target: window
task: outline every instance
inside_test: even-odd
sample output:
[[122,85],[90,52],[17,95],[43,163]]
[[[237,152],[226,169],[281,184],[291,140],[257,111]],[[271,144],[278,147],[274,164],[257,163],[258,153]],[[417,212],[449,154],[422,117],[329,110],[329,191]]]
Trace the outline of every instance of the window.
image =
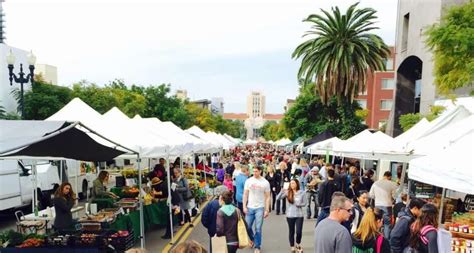
[[391,110],[392,108],[392,100],[381,100],[380,103],[380,110]]
[[381,86],[382,89],[394,89],[395,85],[395,83],[394,79],[384,79],[386,78],[382,79]]
[[386,64],[385,64],[387,72],[389,70],[393,70],[393,58],[387,58],[386,60]]
[[359,95],[367,95],[367,89],[366,89],[363,91],[359,92],[358,96]]
[[380,120],[378,124],[378,128],[380,129],[384,127],[386,125],[387,121],[388,120]]
[[367,109],[367,100],[363,99],[359,99],[355,100],[357,101],[362,109]]
[[402,37],[402,43],[401,48],[402,46],[402,50],[406,50],[408,45],[408,39],[409,23],[410,15],[408,12],[405,16],[404,14],[403,24]]

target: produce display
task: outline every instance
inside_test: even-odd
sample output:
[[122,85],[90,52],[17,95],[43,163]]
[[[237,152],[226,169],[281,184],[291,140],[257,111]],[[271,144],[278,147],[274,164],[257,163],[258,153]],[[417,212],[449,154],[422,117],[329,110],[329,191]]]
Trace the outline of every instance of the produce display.
[[122,188],[122,193],[124,197],[130,198],[134,198],[138,196],[139,195],[139,191],[138,187],[132,186],[134,187],[130,187],[126,186]]
[[445,224],[446,229],[450,231],[453,237],[452,240],[452,252],[461,253],[474,253],[474,211],[469,212],[461,214],[454,213],[452,219],[453,223]]
[[25,248],[40,247],[44,245],[44,239],[43,239],[29,238],[31,239],[26,239],[23,243],[17,246],[17,248]]

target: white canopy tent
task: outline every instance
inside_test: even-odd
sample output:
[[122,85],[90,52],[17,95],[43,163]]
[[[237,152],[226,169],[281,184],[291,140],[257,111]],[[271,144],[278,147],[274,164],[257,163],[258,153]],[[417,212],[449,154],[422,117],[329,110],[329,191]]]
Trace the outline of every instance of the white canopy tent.
[[248,139],[244,141],[243,144],[246,145],[256,145],[258,142],[256,140]]
[[[78,98],[75,98],[56,113],[46,120],[57,120],[78,121],[94,131],[108,139],[112,140],[136,151],[139,155],[138,161],[139,183],[141,189],[141,175],[142,171],[140,167],[140,158],[154,158],[166,155],[169,147],[164,140],[146,130],[132,125],[125,118],[114,110],[109,114],[110,118],[119,117],[123,119],[113,122],[112,118],[108,120]],[[142,191],[139,192],[140,216],[140,224],[141,244],[142,248],[145,247],[145,243],[143,217],[143,208]],[[168,168],[168,179],[170,178]]]
[[333,146],[339,145],[338,143],[342,141],[342,140],[337,137],[332,137],[332,138],[319,142],[313,144],[308,147],[307,148],[307,152],[310,154],[325,154],[327,150],[332,150]]
[[198,137],[206,142],[211,143],[213,147],[212,150],[213,148],[212,152],[216,152],[224,147],[223,146],[223,145],[212,136],[208,134],[198,127],[196,126],[194,126],[184,131]]
[[275,142],[275,145],[281,147],[281,146],[285,146],[293,142],[289,139],[287,138],[283,138]]
[[474,124],[471,124],[471,130],[455,137],[455,139],[451,139],[451,143],[441,149],[426,156],[414,159],[409,162],[410,168],[408,175],[410,179],[448,189],[470,194],[474,194],[474,161],[472,158],[474,155]]

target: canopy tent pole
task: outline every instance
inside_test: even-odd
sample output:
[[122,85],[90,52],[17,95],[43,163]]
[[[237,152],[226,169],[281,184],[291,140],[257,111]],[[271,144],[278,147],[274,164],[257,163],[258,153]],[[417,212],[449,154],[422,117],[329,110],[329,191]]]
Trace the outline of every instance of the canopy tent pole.
[[403,191],[404,183],[406,176],[407,163],[403,163],[402,168],[402,172],[400,180],[400,185],[398,191],[398,192],[400,195]]
[[137,164],[138,174],[139,180],[138,178],[139,194],[139,201],[140,229],[140,234],[141,248],[145,249],[145,235],[144,222],[143,197],[142,190],[143,192],[142,185],[142,178],[141,163],[141,159],[139,154],[137,154]]
[[197,182],[197,175],[196,168],[195,157],[195,153],[193,153],[192,156],[193,171],[194,175],[194,178]]
[[183,156],[182,155],[178,157],[180,157],[180,170],[182,174],[184,173],[183,168],[184,170],[183,165]]
[[443,188],[442,191],[440,207],[439,212],[438,224],[442,225],[442,218],[444,206],[444,202],[446,193],[446,188]]
[[[75,180],[75,192],[78,193],[78,178],[81,173],[81,162],[79,162],[79,167],[76,173]],[[87,192],[82,194],[86,194],[85,197],[86,195],[86,200],[87,198]]]
[[36,164],[36,160],[33,160],[32,166],[33,184],[32,191],[33,189],[32,202],[32,214],[33,212],[35,216],[38,216],[37,199],[37,173]]
[[[61,185],[63,182],[63,161],[59,161],[59,170],[60,172],[59,173]],[[76,192],[77,194],[77,191]]]
[[344,157],[345,159],[344,155],[341,160],[341,166],[344,165]]
[[[202,157],[203,170],[205,182],[205,185],[207,185],[207,173],[205,168],[206,166],[207,160],[205,156],[204,155],[200,157]],[[205,159],[206,161],[206,162],[204,161]]]
[[172,209],[171,192],[171,180],[170,165],[170,161],[169,154],[168,152],[167,159],[167,163],[166,161],[167,169],[167,174],[168,192],[168,198],[169,216],[169,223],[171,235],[171,244],[174,244],[174,240],[173,223]]

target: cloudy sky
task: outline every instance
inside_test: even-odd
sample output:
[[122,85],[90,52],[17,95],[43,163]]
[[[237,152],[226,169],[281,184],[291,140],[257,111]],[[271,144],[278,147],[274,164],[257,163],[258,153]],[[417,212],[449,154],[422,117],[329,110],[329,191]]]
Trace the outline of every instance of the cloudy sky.
[[[58,66],[59,84],[68,86],[83,79],[102,85],[117,78],[122,79],[128,84],[151,85],[170,82],[173,90],[186,89],[191,99],[223,97],[226,112],[245,112],[246,96],[253,90],[261,91],[267,96],[267,113],[282,113],[287,98],[294,98],[297,94],[296,74],[298,62],[290,58],[294,48],[301,42],[303,33],[309,29],[309,25],[301,21],[310,14],[318,12],[320,8],[327,9],[335,5],[344,10],[355,1],[343,0],[215,0],[157,0],[153,1],[95,0],[74,1],[70,0],[51,1],[39,0],[7,0],[2,4],[6,15],[7,45],[33,51],[38,56],[38,62]],[[378,34],[390,45],[394,44],[397,0],[367,0],[360,3],[361,7],[374,7],[378,12]]]

